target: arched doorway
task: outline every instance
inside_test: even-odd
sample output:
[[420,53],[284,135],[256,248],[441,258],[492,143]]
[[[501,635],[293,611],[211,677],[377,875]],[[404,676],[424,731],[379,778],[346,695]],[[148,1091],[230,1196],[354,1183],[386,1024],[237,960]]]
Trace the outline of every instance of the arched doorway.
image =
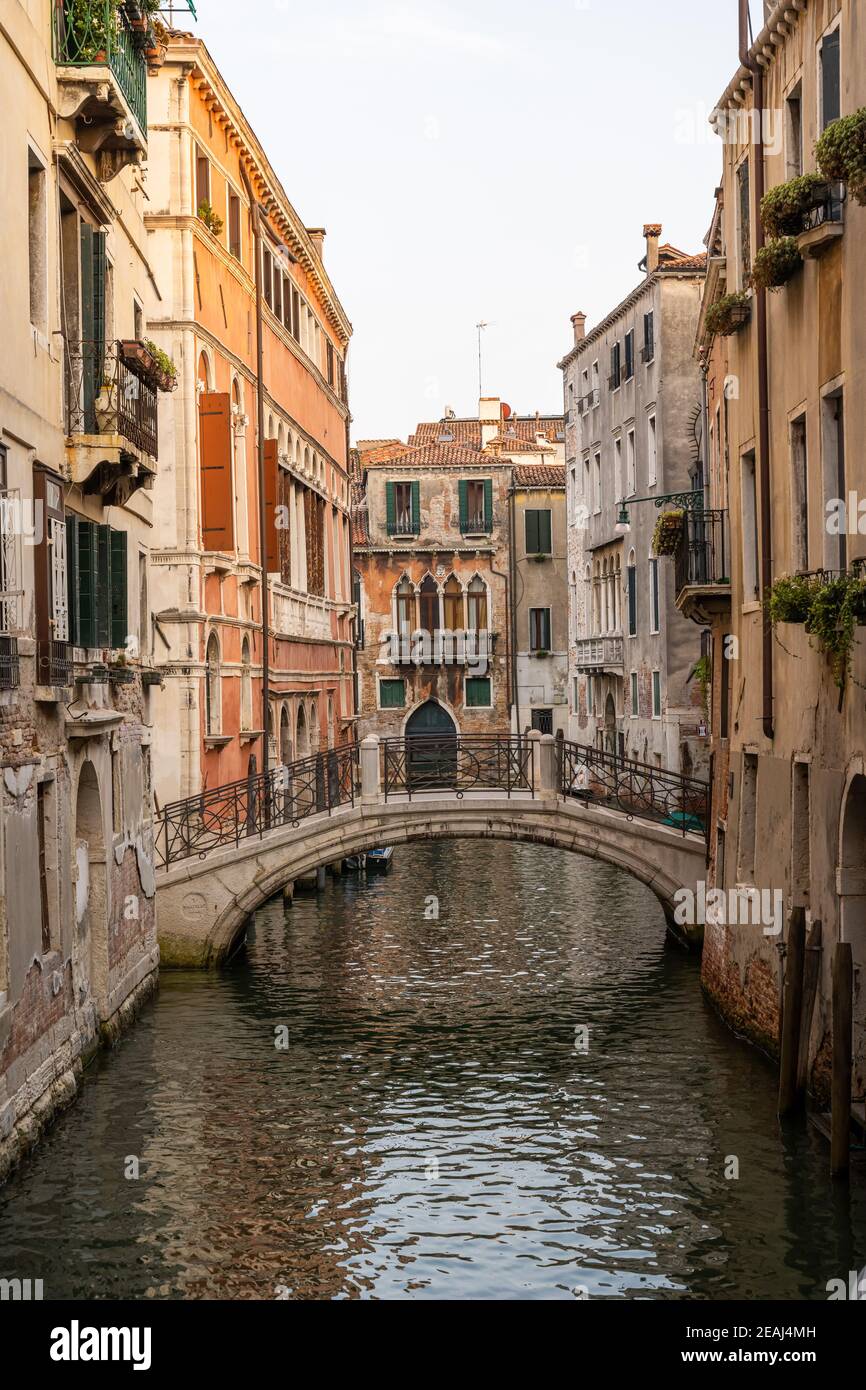
[[297,717],[297,733],[296,742],[297,756],[299,760],[303,759],[309,756],[310,752],[310,743],[309,734],[305,712],[302,704],[299,703]]
[[457,728],[449,713],[438,701],[428,700],[410,715],[405,728],[405,735],[407,740],[406,767],[407,782],[411,790],[450,786],[456,781],[457,767]]
[[866,959],[866,776],[856,774],[849,787],[842,820],[840,843],[840,941],[851,943],[854,965],[863,964]]
[[284,705],[281,710],[280,721],[280,761],[284,766],[291,763],[293,754],[290,723],[287,709]]
[[606,752],[615,754],[617,750],[617,733],[616,710],[615,702],[612,694],[608,693],[605,705],[604,739]]
[[75,838],[77,879],[76,884],[76,919],[80,933],[87,938],[90,976],[90,990],[98,1022],[106,1017],[109,986],[107,870],[101,799],[96,771],[92,762],[86,761],[82,767],[78,783]]

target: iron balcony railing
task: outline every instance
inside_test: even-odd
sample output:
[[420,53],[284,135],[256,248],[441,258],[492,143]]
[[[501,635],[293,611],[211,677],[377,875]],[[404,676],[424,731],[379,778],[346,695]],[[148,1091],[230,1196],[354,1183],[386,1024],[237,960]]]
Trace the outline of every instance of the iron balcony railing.
[[462,534],[467,535],[481,535],[488,534],[491,529],[491,522],[482,511],[481,513],[477,513],[461,518],[460,523],[460,529]]
[[54,57],[57,65],[77,67],[109,66],[143,134],[147,132],[147,69],[142,35],[133,30],[125,9],[114,0],[54,0]]
[[140,364],[126,359],[119,341],[106,345],[96,341],[66,342],[65,359],[66,426],[68,435],[112,435],[127,440],[137,452],[157,458],[158,454],[158,411],[156,387],[145,376]]
[[676,589],[678,594],[687,588],[730,587],[730,541],[727,510],[687,510],[684,515],[684,528],[681,542],[676,554]]
[[559,782],[561,796],[626,813],[631,818],[645,819],[675,828],[685,834],[692,832],[708,835],[710,819],[710,787],[706,783],[591,747],[561,741],[559,748]]
[[419,532],[419,528],[413,524],[412,515],[402,515],[387,523],[387,532],[389,536],[404,537],[412,537],[417,536]]
[[20,681],[20,675],[18,649],[16,639],[8,636],[0,636],[0,690],[8,690],[18,688]]
[[68,641],[44,640],[37,643],[37,685],[48,687],[72,687],[74,680],[73,647]]
[[602,636],[578,640],[576,646],[576,667],[582,671],[607,670],[623,669],[624,665],[624,640],[622,636]]
[[827,224],[840,224],[844,222],[845,208],[845,193],[844,186],[837,184],[831,185],[828,196],[816,199],[815,204],[804,213],[801,231],[807,233]]
[[167,805],[157,815],[155,843],[158,865],[163,868],[193,857],[203,858],[220,847],[239,845],[251,838],[263,838],[267,832],[285,826],[297,827],[308,817],[322,813],[330,814],[339,807],[355,804],[358,790],[359,746],[354,744],[324,752],[285,766]]
[[499,736],[431,735],[386,740],[381,743],[381,772],[385,800],[394,795],[436,790],[455,792],[460,799],[467,791],[491,790],[534,793],[533,758],[533,742],[519,737]]

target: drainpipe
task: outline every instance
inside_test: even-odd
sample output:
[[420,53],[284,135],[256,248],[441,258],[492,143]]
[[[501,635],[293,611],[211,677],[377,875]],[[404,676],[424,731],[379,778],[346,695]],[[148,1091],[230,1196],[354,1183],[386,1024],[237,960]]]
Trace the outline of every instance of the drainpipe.
[[262,692],[262,717],[263,739],[262,773],[267,776],[270,764],[269,727],[270,682],[269,677],[269,594],[267,564],[267,527],[265,489],[263,343],[263,319],[261,225],[262,212],[261,205],[255,195],[245,164],[241,161],[240,170],[250,203],[255,256],[256,328],[257,340],[257,397],[259,524],[260,561],[261,569],[261,622],[263,665]]
[[[768,598],[772,580],[772,556],[768,337],[766,290],[759,289],[755,292],[758,365],[760,491],[761,505],[761,588],[763,605],[762,724],[764,736],[771,741],[774,736],[773,637],[768,618]],[[753,74],[753,108],[758,114],[754,157],[756,202],[759,210],[765,188],[764,147],[764,71],[751,55],[749,41],[749,0],[739,0],[739,33],[741,62]],[[766,241],[759,214],[756,227],[755,250],[760,250]]]

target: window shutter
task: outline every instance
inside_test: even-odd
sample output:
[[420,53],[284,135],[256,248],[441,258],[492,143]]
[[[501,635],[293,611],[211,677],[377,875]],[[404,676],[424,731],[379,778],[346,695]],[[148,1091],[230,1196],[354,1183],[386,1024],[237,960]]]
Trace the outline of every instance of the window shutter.
[[111,606],[111,647],[116,648],[126,647],[129,634],[128,607],[127,536],[125,532],[110,530],[110,584]]
[[461,530],[465,530],[468,526],[468,481],[464,480],[460,480],[458,485],[459,501],[459,513]]
[[82,645],[79,638],[78,565],[78,518],[72,514],[66,518],[67,538],[67,579],[69,626],[69,641],[76,646]]
[[77,544],[76,548],[78,560],[77,619],[79,646],[91,649],[97,645],[96,630],[96,530],[94,523],[77,518]]
[[628,566],[628,593],[629,615],[629,635],[634,636],[637,632],[637,572],[635,566]]
[[829,124],[839,118],[841,113],[840,94],[840,31],[838,29],[824,39],[821,50],[822,88],[822,124],[824,128]]
[[539,513],[539,545],[540,553],[547,554],[552,554],[551,515],[551,511],[543,511]]
[[279,492],[277,439],[266,439],[264,445],[265,495],[267,560],[266,567],[268,574],[281,572],[280,553],[280,534],[276,526]]
[[206,393],[201,396],[199,418],[199,441],[201,466],[202,518],[202,537],[204,549],[210,551],[230,551],[234,548],[231,415],[229,394]]
[[411,493],[412,523],[413,531],[416,536],[420,534],[420,481],[413,481],[411,485]]
[[86,433],[96,433],[94,405],[100,384],[96,380],[96,359],[94,347],[95,330],[94,323],[94,283],[93,228],[88,224],[82,222],[80,232],[81,317],[82,353],[82,396],[83,426]]
[[112,644],[111,554],[110,527],[99,524],[96,529],[96,646],[109,648]]
[[92,235],[93,247],[93,293],[94,315],[94,338],[96,345],[97,367],[102,372],[105,353],[106,323],[106,234],[101,231],[94,231]]
[[550,650],[551,646],[551,615],[549,609],[542,609],[542,641],[544,650]]
[[525,528],[526,550],[526,554],[535,554],[539,553],[539,535],[538,514],[535,510],[530,510],[525,513]]
[[396,503],[395,484],[392,482],[386,482],[386,517],[389,534],[393,533],[396,527]]
[[491,531],[493,522],[493,483],[491,479],[484,480],[484,514],[485,528]]

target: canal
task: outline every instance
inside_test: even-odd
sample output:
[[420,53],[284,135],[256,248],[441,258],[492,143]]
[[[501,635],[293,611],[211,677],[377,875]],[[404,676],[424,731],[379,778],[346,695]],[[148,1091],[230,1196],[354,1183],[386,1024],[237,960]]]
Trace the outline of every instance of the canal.
[[775,1118],[775,1072],[761,1057],[732,1038],[701,998],[697,962],[666,946],[662,913],[648,891],[617,870],[543,847],[455,841],[401,848],[388,878],[330,880],[324,894],[271,905],[258,915],[245,953],[220,975],[165,974],[160,995],[119,1049],[94,1063],[80,1100],[0,1192],[0,1276],[42,1278],[46,1297],[155,1298],[515,1297],[824,1299],[827,1281],[866,1263],[866,1198],[858,1165],[849,1188],[829,1182],[826,1146],[803,1124],[781,1130]]

